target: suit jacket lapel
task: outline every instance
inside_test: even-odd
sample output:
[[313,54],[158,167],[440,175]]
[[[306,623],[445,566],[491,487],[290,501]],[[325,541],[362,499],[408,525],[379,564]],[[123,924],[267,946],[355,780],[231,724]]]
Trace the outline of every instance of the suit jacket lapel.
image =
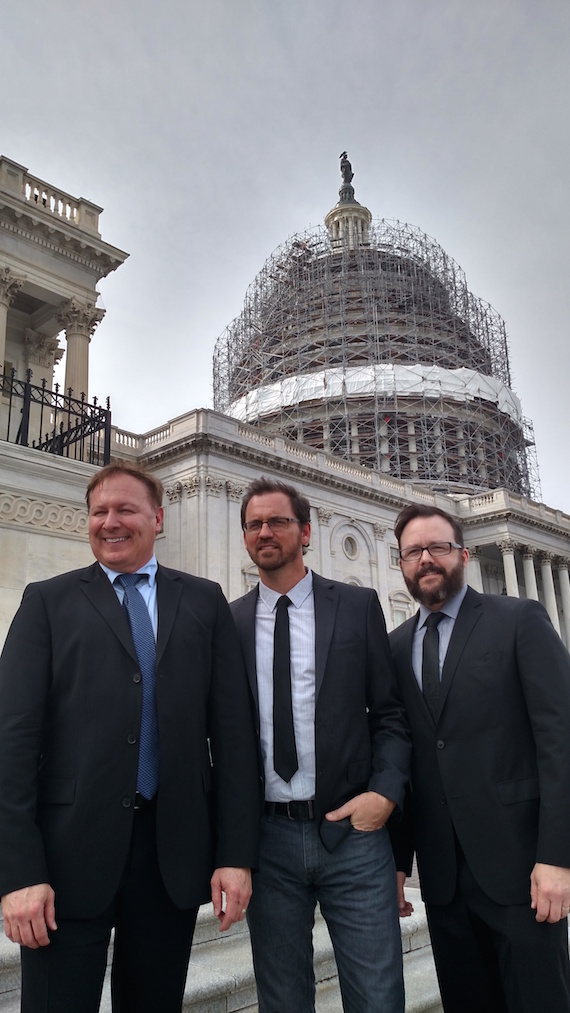
[[177,576],[173,576],[159,566],[157,572],[158,631],[156,663],[158,667],[166,646],[170,637],[177,614],[180,599],[182,592],[182,582]]
[[258,697],[257,684],[255,630],[256,611],[259,592],[257,586],[244,597],[234,611],[234,618],[239,633],[247,674],[256,708],[258,713]]
[[83,572],[80,578],[82,589],[92,604],[105,620],[126,650],[137,662],[137,658],[127,619],[109,579],[97,562]]
[[313,573],[313,583],[315,622],[315,662],[316,684],[316,697],[317,699],[322,684],[334,628],[335,619],[338,606],[338,590],[330,583],[318,575]]
[[475,626],[481,617],[483,609],[483,597],[476,592],[472,588],[468,588],[467,592],[458,614],[450,641],[442,671],[442,681],[440,695],[439,714],[443,707],[462,655]]

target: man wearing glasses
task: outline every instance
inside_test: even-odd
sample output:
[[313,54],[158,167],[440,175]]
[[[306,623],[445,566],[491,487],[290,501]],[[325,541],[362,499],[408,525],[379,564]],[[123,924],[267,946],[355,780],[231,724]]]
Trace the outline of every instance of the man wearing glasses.
[[402,705],[396,686],[382,611],[375,591],[327,580],[305,568],[303,556],[310,539],[310,504],[294,487],[262,478],[252,483],[244,496],[241,515],[246,549],[259,570],[260,586],[232,605],[253,694],[262,758],[265,806],[261,825],[260,854],[248,915],[252,943],[260,1013],[313,1013],[315,1004],[312,933],[316,901],[328,925],[335,952],[345,1013],[404,1013],[401,937],[399,929],[395,869],[386,823],[395,806],[402,804],[409,763],[409,738]]
[[395,524],[402,572],[409,591],[420,604],[419,613],[390,634],[391,647],[411,726],[413,747],[410,803],[395,843],[401,904],[405,879],[415,848],[444,1008],[447,1013],[540,1013],[545,1010],[570,1011],[567,917],[570,905],[570,659],[541,604],[533,600],[479,594],[463,582],[468,556],[460,526],[452,516],[437,508],[414,504],[402,510]]

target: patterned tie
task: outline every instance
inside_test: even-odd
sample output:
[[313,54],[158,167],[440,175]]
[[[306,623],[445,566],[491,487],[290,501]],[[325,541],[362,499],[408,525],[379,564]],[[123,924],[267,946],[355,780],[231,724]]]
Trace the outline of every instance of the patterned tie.
[[124,589],[123,607],[127,615],[142,676],[142,704],[137,781],[137,791],[148,799],[153,798],[158,788],[160,766],[155,686],[156,645],[152,625],[146,604],[135,584],[148,580],[148,574],[120,574],[116,580]]
[[292,601],[284,594],[277,600],[274,639],[273,682],[274,770],[284,781],[289,782],[298,768],[298,761],[295,741],[292,706],[292,697],[290,667],[290,648],[288,608]]
[[431,611],[425,622],[425,633],[423,642],[422,685],[425,699],[434,720],[437,716],[440,692],[439,659],[439,639],[438,624],[444,617],[444,613]]

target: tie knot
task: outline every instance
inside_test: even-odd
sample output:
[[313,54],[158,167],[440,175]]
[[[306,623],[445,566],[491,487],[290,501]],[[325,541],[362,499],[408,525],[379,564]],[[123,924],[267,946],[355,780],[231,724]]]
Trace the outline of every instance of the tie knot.
[[141,573],[125,573],[119,575],[115,578],[115,582],[122,586],[125,590],[129,588],[136,587],[137,584],[148,579],[148,575]]
[[432,628],[436,628],[445,616],[443,612],[431,612],[428,616],[425,621],[425,627],[430,629]]
[[287,609],[291,603],[291,601],[287,595],[282,595],[278,600],[276,604],[276,611]]

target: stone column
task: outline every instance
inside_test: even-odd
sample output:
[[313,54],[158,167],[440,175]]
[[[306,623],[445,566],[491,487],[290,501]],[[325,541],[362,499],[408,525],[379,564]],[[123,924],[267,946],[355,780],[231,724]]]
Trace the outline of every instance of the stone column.
[[227,503],[227,577],[224,589],[229,600],[233,600],[244,593],[241,561],[244,555],[243,536],[240,520],[241,503],[245,491],[244,487],[228,479],[225,483]]
[[535,550],[529,546],[525,546],[522,553],[524,578],[526,594],[527,598],[538,601],[539,597],[534,562]]
[[24,282],[24,278],[17,278],[11,271],[9,267],[5,267],[0,270],[0,368],[3,372],[6,350],[7,315],[9,308]]
[[82,305],[72,298],[61,306],[57,318],[58,323],[65,327],[66,332],[67,348],[65,382],[65,394],[71,388],[73,398],[81,399],[82,392],[87,400],[88,392],[89,344],[95,328],[104,316],[105,311],[88,302]]
[[558,572],[562,603],[564,629],[567,649],[570,647],[570,589],[569,566],[569,560],[565,559],[559,559],[556,564]]
[[509,538],[498,544],[502,555],[505,582],[507,595],[515,597],[519,597],[518,582],[514,555],[515,545]]
[[330,578],[331,574],[331,559],[330,536],[326,537],[333,511],[318,506],[317,511],[319,534],[320,571],[325,577]]
[[376,575],[376,581],[374,588],[377,592],[384,614],[387,619],[390,614],[390,601],[388,595],[389,582],[387,576],[386,544],[384,540],[388,529],[383,523],[375,522],[373,525],[373,531],[376,544],[376,560],[370,560],[375,563]]
[[483,581],[480,561],[481,551],[479,545],[469,549],[469,560],[466,573],[467,583],[476,591],[483,593]]
[[552,569],[553,554],[549,552],[543,552],[541,560],[541,568],[546,609],[556,631],[560,634],[560,626],[557,607],[554,584]]

